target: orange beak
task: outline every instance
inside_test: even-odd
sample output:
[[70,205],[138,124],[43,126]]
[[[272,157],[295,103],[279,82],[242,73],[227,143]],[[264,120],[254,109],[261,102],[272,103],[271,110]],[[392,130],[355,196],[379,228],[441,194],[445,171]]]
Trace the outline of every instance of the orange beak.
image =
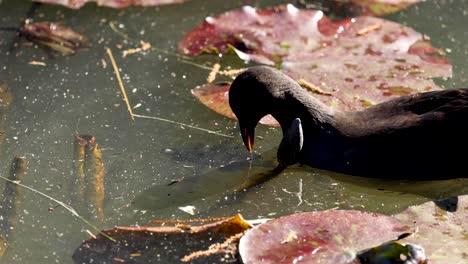
[[241,133],[244,144],[249,152],[251,152],[253,151],[254,143],[254,134],[255,128],[241,127]]

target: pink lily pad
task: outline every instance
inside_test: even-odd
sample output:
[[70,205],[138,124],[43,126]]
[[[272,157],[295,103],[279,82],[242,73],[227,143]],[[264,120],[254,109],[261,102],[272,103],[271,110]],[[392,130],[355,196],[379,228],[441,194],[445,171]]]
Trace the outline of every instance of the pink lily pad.
[[430,264],[443,264],[447,263],[456,264],[468,263],[468,195],[450,199],[454,202],[452,210],[445,210],[440,208],[437,204],[439,202],[428,202],[421,205],[409,207],[408,209],[394,216],[397,219],[410,226],[418,230],[415,234],[402,240],[402,242],[409,243],[413,243],[423,246]]
[[[240,58],[268,65],[274,65],[297,81],[302,79],[311,84],[311,94],[329,106],[340,110],[351,111],[360,110],[391,98],[414,93],[442,89],[430,78],[441,77],[446,78],[451,76],[452,66],[440,50],[432,47],[422,34],[410,28],[394,22],[378,18],[364,16],[338,21],[330,21],[321,11],[311,10],[300,10],[290,5],[261,10],[248,6],[230,11],[216,17],[209,17],[200,25],[187,34],[179,43],[179,52],[188,55],[197,55],[203,53],[227,53],[234,50]],[[226,102],[213,100],[214,104],[221,104]]]
[[181,3],[186,2],[191,0],[32,0],[38,2],[61,5],[74,9],[78,9],[85,5],[86,3],[91,2],[96,2],[97,6],[102,6],[116,8],[122,8],[130,6],[155,6],[167,4]]
[[239,246],[239,251],[244,263],[359,263],[355,256],[356,252],[396,239],[403,233],[411,231],[410,227],[391,217],[379,214],[356,211],[336,211],[313,212],[300,213],[276,219],[250,229],[241,239]]

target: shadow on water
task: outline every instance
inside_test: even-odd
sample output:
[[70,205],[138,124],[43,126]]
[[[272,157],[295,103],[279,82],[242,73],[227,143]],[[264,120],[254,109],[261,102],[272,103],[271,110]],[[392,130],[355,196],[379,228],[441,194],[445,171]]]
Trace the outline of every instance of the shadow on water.
[[374,190],[386,192],[391,192],[402,195],[405,194],[410,194],[419,196],[434,200],[443,199],[458,195],[466,194],[468,191],[468,178],[461,178],[444,180],[428,181],[412,181],[380,179],[366,178],[328,172],[320,172],[322,173],[326,173],[336,180],[347,186],[350,192],[368,192]]
[[194,176],[187,178],[179,179],[179,181],[172,181],[165,184],[153,186],[145,190],[137,196],[133,202],[136,207],[141,209],[154,210],[174,206],[181,206],[193,201],[217,194],[234,192],[241,189],[247,189],[266,181],[275,175],[272,171],[275,165],[274,156],[275,152],[269,151],[262,155],[254,156],[252,162],[241,160],[236,160],[220,168],[212,169],[207,172],[201,172]]
[[[356,199],[363,194],[381,196],[401,197],[411,195],[433,200],[445,199],[454,196],[468,193],[468,179],[461,178],[457,179],[430,181],[413,181],[389,180],[359,177],[320,170],[308,167],[292,167],[282,171],[276,170],[276,148],[259,155],[254,156],[251,162],[243,160],[236,160],[227,165],[207,171],[199,171],[195,176],[181,179],[150,187],[139,194],[133,202],[136,207],[141,209],[152,210],[185,205],[194,201],[222,193],[225,197],[225,201],[218,201],[211,208],[227,206],[231,203],[237,203],[242,201],[244,197],[249,195],[274,178],[283,174],[292,172],[310,177],[309,184],[304,188],[320,189],[327,185],[339,183],[342,189],[340,193],[346,196],[340,198],[336,195],[337,200]],[[325,181],[320,184],[314,184],[314,178],[319,175],[325,176]],[[316,198],[306,196],[303,198],[312,200]]]

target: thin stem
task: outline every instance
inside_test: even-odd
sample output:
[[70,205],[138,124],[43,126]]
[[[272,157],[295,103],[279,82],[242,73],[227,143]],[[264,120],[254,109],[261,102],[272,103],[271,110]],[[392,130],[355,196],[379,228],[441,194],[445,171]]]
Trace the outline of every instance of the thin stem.
[[179,60],[179,61],[196,67],[203,69],[212,71],[212,67],[210,67],[199,64],[196,63],[188,60],[180,59]]
[[233,136],[228,135],[224,134],[214,131],[198,127],[182,123],[166,119],[158,117],[142,115],[137,114],[133,114],[134,117],[157,120],[166,122],[183,126],[198,130],[206,132],[224,137],[231,138],[233,138]]
[[113,242],[117,242],[115,239],[100,230],[95,226],[78,214],[74,208],[69,205],[50,196],[44,193],[30,187],[26,185],[22,184],[17,181],[11,180],[0,175],[0,178],[6,181],[13,183],[26,189],[42,196],[56,203],[64,208],[87,225],[95,230],[108,239]]
[[112,30],[123,38],[127,40],[133,40],[131,39],[130,39],[128,35],[124,33],[117,29],[117,28],[114,23],[114,21],[111,21],[110,20],[109,25]]

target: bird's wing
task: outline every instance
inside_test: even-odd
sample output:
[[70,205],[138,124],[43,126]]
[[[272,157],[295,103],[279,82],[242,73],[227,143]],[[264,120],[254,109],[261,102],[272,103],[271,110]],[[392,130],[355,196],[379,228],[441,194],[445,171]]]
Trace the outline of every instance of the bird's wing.
[[344,118],[348,128],[345,131],[351,135],[361,136],[373,134],[379,134],[398,133],[398,131],[426,131],[436,132],[448,129],[463,128],[468,128],[468,89],[451,90],[437,91],[406,96],[387,101],[363,111],[353,113]]

